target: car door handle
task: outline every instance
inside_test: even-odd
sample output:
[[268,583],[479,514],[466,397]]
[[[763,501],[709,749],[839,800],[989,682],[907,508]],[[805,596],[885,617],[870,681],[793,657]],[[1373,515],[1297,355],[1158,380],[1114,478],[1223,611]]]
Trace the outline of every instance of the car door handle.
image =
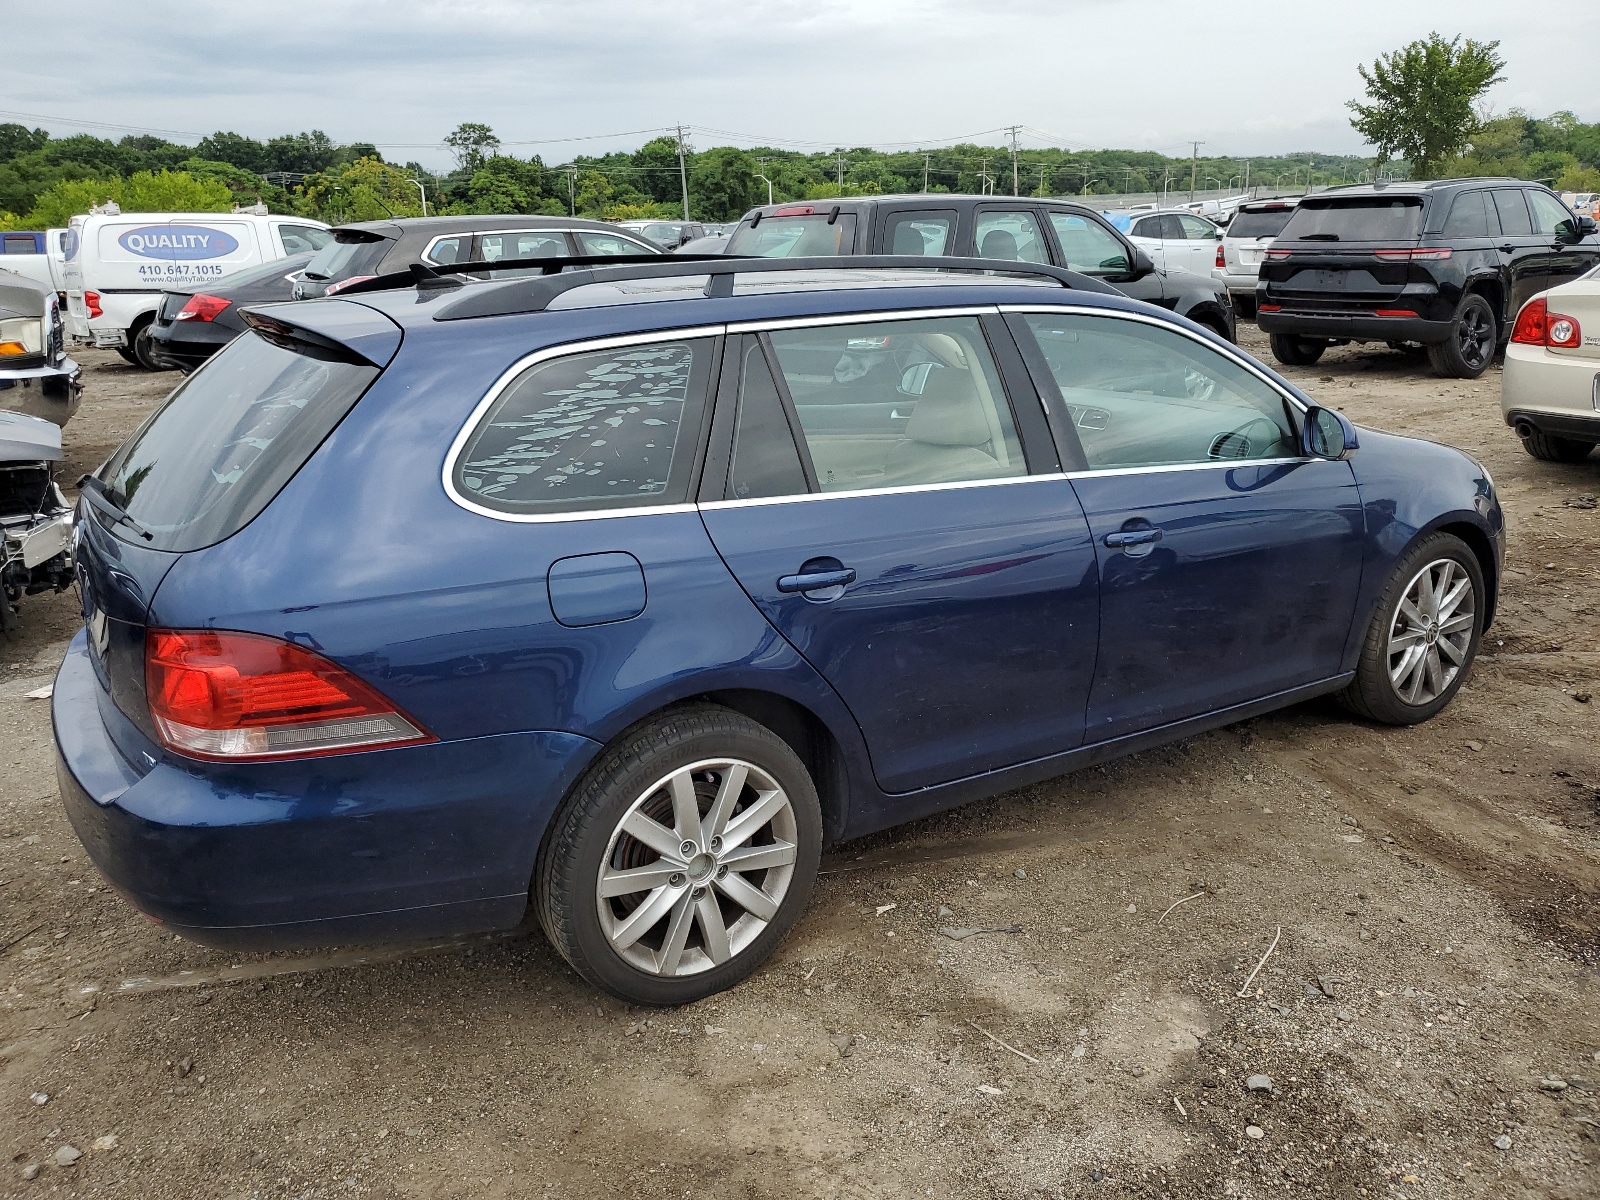
[[1117,548],[1145,545],[1160,541],[1163,535],[1160,529],[1150,528],[1148,529],[1125,530],[1107,534],[1102,540],[1107,547]]
[[810,572],[780,577],[777,582],[778,591],[785,593],[796,593],[849,585],[856,580],[856,571],[850,568],[842,568],[834,570]]

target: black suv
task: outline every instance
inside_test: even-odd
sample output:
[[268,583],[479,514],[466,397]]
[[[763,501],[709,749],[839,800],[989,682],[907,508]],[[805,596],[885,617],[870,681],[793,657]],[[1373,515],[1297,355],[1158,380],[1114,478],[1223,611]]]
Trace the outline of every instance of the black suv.
[[1593,218],[1575,216],[1546,188],[1517,180],[1477,178],[1346,187],[1306,197],[1266,253],[1257,284],[1257,324],[1270,335],[1274,357],[1291,366],[1315,363],[1328,345],[1380,340],[1397,349],[1414,342],[1426,347],[1435,372],[1446,377],[1474,378],[1482,374],[1508,336],[1517,311],[1531,296],[1576,277],[1600,262],[1600,241]]
[[347,224],[333,229],[333,240],[315,254],[294,286],[294,299],[309,299],[337,293],[355,282],[406,269],[412,263],[446,266],[463,262],[579,256],[657,254],[663,250],[646,239],[605,222],[563,217],[458,215],[441,217],[407,218]]
[[1102,280],[1129,297],[1157,304],[1203,325],[1231,343],[1235,334],[1234,313],[1224,286],[1214,279],[1181,270],[1159,271],[1145,253],[1134,246],[1097,213],[1083,205],[1043,199],[940,194],[936,193],[794,202],[764,206],[747,213],[735,230],[724,253],[770,257],[803,257],[880,254],[976,257],[1051,264]]

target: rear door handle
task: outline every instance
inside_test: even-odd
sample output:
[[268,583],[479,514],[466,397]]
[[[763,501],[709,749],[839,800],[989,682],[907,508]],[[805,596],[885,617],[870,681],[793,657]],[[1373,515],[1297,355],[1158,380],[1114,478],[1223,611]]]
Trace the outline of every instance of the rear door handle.
[[829,588],[846,586],[856,581],[856,571],[850,568],[843,568],[834,570],[811,572],[780,577],[777,582],[778,591],[785,593],[804,592]]
[[1160,529],[1150,528],[1113,532],[1104,536],[1103,541],[1106,546],[1116,548],[1145,545],[1160,541],[1163,535]]

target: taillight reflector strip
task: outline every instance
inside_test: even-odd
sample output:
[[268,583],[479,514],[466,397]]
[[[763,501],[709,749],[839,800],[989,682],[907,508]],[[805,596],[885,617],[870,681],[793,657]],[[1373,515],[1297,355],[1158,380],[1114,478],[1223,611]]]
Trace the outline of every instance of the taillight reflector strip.
[[1397,309],[1377,309],[1374,314],[1379,317],[1396,318],[1415,318],[1419,315],[1413,310]]
[[297,644],[262,635],[229,631],[152,629],[147,632],[145,663],[147,699],[154,722],[166,746],[182,754],[220,761],[262,760],[322,755],[436,740],[392,703],[344,668]]
[[1448,247],[1427,247],[1417,248],[1378,249],[1372,252],[1378,259],[1386,261],[1433,261],[1449,259],[1452,255],[1452,249]]

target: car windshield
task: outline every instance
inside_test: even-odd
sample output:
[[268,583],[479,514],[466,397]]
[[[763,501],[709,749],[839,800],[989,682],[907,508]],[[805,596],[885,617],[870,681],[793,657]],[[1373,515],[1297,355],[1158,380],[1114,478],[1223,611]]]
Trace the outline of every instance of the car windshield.
[[787,257],[836,256],[851,253],[854,247],[855,215],[844,212],[830,219],[830,212],[807,212],[799,214],[763,216],[757,224],[741,223],[725,251],[731,255],[751,255],[776,258]]
[[1300,204],[1280,234],[1286,241],[1295,239],[1336,242],[1366,242],[1416,239],[1421,227],[1422,199],[1416,196],[1394,197],[1373,196],[1332,199],[1310,199]]
[[344,232],[335,235],[335,239],[316,253],[307,265],[305,275],[310,279],[337,281],[361,275],[373,275],[391,244],[387,238],[356,237]]
[[1226,234],[1227,238],[1273,238],[1281,234],[1295,210],[1290,206],[1280,208],[1256,211],[1240,210],[1227,227]]

